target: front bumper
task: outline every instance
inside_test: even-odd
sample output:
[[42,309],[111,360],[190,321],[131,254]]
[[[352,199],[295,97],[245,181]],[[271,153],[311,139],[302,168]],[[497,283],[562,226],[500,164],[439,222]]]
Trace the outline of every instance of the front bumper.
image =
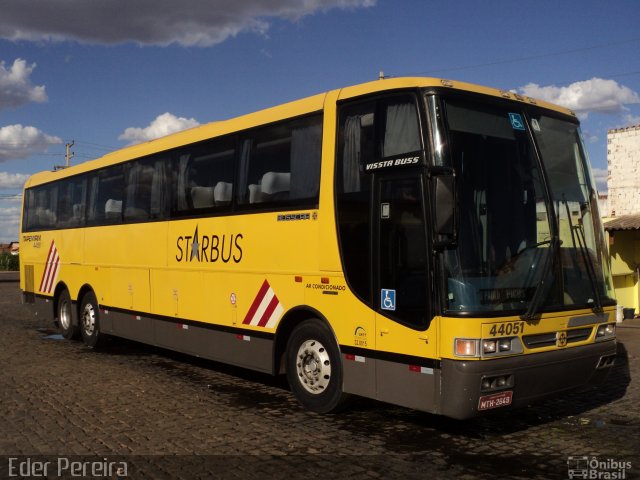
[[[554,395],[564,391],[596,384],[603,382],[611,369],[616,352],[616,344],[615,339],[598,343],[548,352],[487,360],[473,361],[461,361],[446,359],[441,360],[441,413],[452,418],[463,419],[471,418],[483,412],[478,409],[481,397],[507,391],[513,391],[509,407],[525,406],[535,400]],[[482,381],[485,377],[510,376],[510,386],[497,390],[481,391]]]

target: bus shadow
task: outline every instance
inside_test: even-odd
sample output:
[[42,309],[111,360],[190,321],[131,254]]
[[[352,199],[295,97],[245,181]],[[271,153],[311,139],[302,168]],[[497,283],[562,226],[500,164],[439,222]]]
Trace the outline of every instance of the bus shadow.
[[[502,412],[498,411],[469,420],[458,420],[357,397],[349,404],[348,408],[337,415],[329,415],[327,421],[353,434],[360,435],[371,435],[371,424],[385,427],[385,441],[402,453],[402,445],[414,446],[423,440],[428,443],[442,435],[462,436],[470,439],[499,437],[549,423],[562,421],[569,429],[586,421],[582,416],[597,408],[611,403],[625,396],[631,380],[628,353],[624,343],[618,341],[616,362],[606,381],[600,386],[577,390],[521,408]],[[110,338],[106,346],[99,350],[80,349],[80,355],[97,354],[114,357],[126,357],[140,366],[191,382],[198,388],[203,388],[220,398],[225,398],[240,408],[301,411],[301,407],[290,392],[285,375],[276,376],[189,355],[121,338]],[[623,424],[626,418],[619,416],[596,421]],[[393,428],[399,424],[410,425],[407,429]]]
[[269,408],[282,407],[295,408],[295,401],[289,392],[285,376],[276,376],[167,349],[122,338],[109,337],[105,345],[99,349],[93,350],[83,348],[79,351],[79,355],[96,354],[112,358],[124,358],[140,367],[191,383],[194,387],[206,390],[219,398],[226,398],[236,406],[250,408]]

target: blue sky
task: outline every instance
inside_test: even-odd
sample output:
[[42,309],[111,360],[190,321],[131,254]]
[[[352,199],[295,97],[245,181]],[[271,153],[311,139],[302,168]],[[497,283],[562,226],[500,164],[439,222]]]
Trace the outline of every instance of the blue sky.
[[376,79],[380,70],[389,76],[437,76],[513,90],[566,105],[579,112],[591,159],[600,180],[600,190],[606,189],[606,130],[640,123],[640,4],[635,0],[492,1],[394,0],[141,0],[127,2],[124,12],[120,1],[54,0],[1,0],[0,36],[0,243],[18,239],[19,191],[27,175],[64,162],[64,143],[75,140],[73,164],[97,157],[108,151],[185,127],[234,116],[339,87]]

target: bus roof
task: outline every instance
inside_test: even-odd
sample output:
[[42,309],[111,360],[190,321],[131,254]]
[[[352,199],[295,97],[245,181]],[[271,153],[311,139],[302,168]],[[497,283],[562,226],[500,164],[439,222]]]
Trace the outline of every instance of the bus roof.
[[157,153],[179,146],[196,142],[277,121],[322,110],[326,96],[332,93],[337,93],[338,101],[390,90],[418,88],[443,88],[486,95],[531,104],[575,117],[573,112],[565,108],[508,91],[463,82],[427,77],[401,77],[377,80],[323,93],[226,120],[212,122],[146,142],[126,147],[107,154],[102,157],[69,167],[63,170],[39,172],[31,176],[25,184],[25,188],[100,168],[106,166]]

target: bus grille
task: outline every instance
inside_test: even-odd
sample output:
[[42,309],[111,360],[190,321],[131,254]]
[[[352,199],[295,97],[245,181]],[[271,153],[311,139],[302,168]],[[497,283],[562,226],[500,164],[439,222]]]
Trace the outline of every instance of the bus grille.
[[[556,345],[556,332],[552,332],[550,333],[527,335],[523,336],[524,343],[528,349],[533,349],[547,347]],[[593,327],[589,327],[585,328],[567,330],[567,344],[579,342],[587,340],[592,333]]]

